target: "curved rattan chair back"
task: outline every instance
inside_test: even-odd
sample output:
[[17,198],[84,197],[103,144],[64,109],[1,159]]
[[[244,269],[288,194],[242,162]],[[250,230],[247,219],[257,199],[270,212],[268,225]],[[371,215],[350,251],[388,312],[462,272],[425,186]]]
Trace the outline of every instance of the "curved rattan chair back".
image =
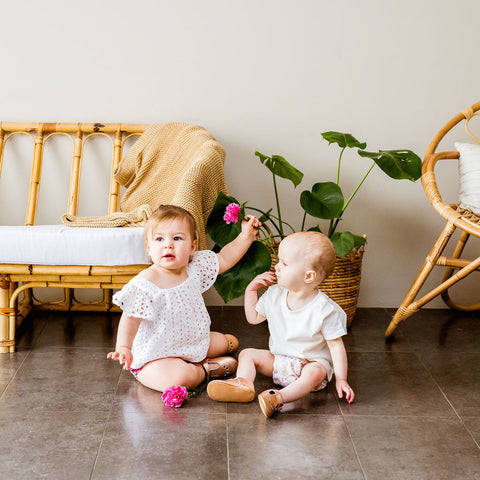
[[[446,225],[435,243],[403,301],[391,321],[385,335],[389,337],[393,334],[399,323],[409,317],[434,298],[440,295],[446,304],[452,308],[465,311],[480,310],[480,303],[465,305],[454,302],[448,294],[448,289],[471,273],[480,269],[480,256],[474,260],[466,260],[461,258],[466,243],[470,235],[480,238],[480,218],[473,213],[460,207],[456,204],[449,204],[444,202],[436,181],[435,168],[438,161],[443,160],[458,160],[460,155],[458,151],[447,151],[437,152],[440,143],[445,136],[463,122],[467,133],[474,141],[480,144],[480,139],[472,133],[469,123],[476,116],[480,116],[480,102],[477,102],[456,115],[440,130],[428,146],[422,166],[422,185],[430,202],[435,209],[446,221]],[[419,299],[415,300],[421,288],[435,266],[447,267],[442,282]],[[456,229],[461,231],[460,237],[452,255],[448,257],[442,255],[449,241]]]

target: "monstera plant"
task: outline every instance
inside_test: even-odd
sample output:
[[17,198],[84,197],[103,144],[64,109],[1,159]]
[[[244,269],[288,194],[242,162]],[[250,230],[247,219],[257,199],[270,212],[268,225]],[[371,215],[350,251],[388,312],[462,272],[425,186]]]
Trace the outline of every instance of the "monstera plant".
[[[372,152],[366,151],[367,142],[359,142],[352,134],[330,131],[320,134],[330,144],[336,144],[340,149],[337,161],[336,180],[316,183],[308,190],[301,191],[299,202],[304,214],[299,232],[306,229],[323,232],[331,239],[338,257],[343,258],[366,241],[365,237],[346,231],[336,231],[346,210],[374,167],[378,166],[389,178],[416,181],[421,175],[421,159],[413,152],[407,149]],[[272,183],[275,200],[275,209],[262,210],[223,193],[219,194],[207,222],[207,232],[216,245],[215,249],[223,247],[240,233],[240,220],[251,212],[258,216],[263,225],[260,230],[258,240],[254,241],[242,260],[232,269],[219,276],[215,284],[216,289],[225,302],[243,295],[246,286],[258,274],[269,269],[276,243],[296,229],[282,217],[280,200],[277,188],[277,178],[283,178],[291,182],[295,188],[303,181],[303,174],[280,155],[268,156],[257,151],[255,154],[272,175]],[[340,185],[343,154],[347,148],[356,149],[359,157],[371,159],[372,163],[346,200]]]

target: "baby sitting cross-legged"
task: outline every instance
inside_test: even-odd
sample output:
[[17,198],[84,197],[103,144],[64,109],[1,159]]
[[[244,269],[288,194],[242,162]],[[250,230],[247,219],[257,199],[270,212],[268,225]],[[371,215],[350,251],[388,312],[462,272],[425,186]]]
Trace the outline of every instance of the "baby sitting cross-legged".
[[[318,232],[298,232],[288,236],[280,243],[275,273],[267,272],[259,275],[247,286],[245,294],[245,314],[249,324],[259,324],[267,319],[270,334],[269,350],[247,348],[240,352],[236,379],[210,381],[206,390],[212,400],[227,402],[251,402],[255,397],[254,381],[257,372],[273,378],[273,382],[284,388],[266,390],[257,396],[263,415],[270,417],[281,410],[283,404],[295,401],[310,393],[324,388],[334,372],[337,392],[340,399],[344,396],[349,404],[354,401],[354,393],[347,381],[347,357],[342,338],[346,333],[346,313],[317,287],[333,272],[336,258],[332,243],[326,236]],[[257,289],[270,286],[258,300]],[[277,285],[271,285],[277,276]]]
[[217,254],[210,250],[196,251],[198,237],[194,218],[188,211],[176,206],[166,205],[158,208],[149,219],[145,227],[145,244],[153,264],[135,277],[114,295],[113,301],[123,309],[118,329],[115,351],[108,354],[108,358],[118,362],[133,373],[140,383],[154,390],[163,391],[168,387],[178,384],[192,390],[209,377],[221,377],[236,373],[237,362],[232,355],[238,347],[238,341],[234,336],[210,331],[210,318],[201,294],[212,286],[219,274],[234,266],[248,249],[257,233],[260,222],[253,216],[246,217],[241,226],[241,233]]

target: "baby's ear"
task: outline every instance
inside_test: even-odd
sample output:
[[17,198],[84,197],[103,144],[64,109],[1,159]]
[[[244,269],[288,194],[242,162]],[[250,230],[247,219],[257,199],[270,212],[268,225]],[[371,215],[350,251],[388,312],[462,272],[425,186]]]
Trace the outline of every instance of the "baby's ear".
[[196,251],[197,249],[197,240],[193,240],[192,245],[192,253]]
[[313,270],[308,270],[305,275],[305,281],[308,285],[309,284],[316,281],[317,276],[317,272],[316,272]]

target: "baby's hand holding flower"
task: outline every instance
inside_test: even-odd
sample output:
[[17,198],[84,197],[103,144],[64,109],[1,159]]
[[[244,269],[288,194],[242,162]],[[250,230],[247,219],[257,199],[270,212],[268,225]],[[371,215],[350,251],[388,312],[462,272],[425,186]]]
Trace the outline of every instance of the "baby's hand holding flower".
[[241,222],[241,233],[249,238],[253,238],[257,235],[258,231],[262,224],[255,216],[251,215],[243,215],[242,210],[242,206],[236,203],[231,203],[227,205],[223,218],[227,224],[234,223],[238,223],[239,219]]
[[255,216],[251,215],[246,215],[243,220],[242,223],[242,234],[243,234],[249,237],[254,238],[258,233],[258,231],[262,224]]

